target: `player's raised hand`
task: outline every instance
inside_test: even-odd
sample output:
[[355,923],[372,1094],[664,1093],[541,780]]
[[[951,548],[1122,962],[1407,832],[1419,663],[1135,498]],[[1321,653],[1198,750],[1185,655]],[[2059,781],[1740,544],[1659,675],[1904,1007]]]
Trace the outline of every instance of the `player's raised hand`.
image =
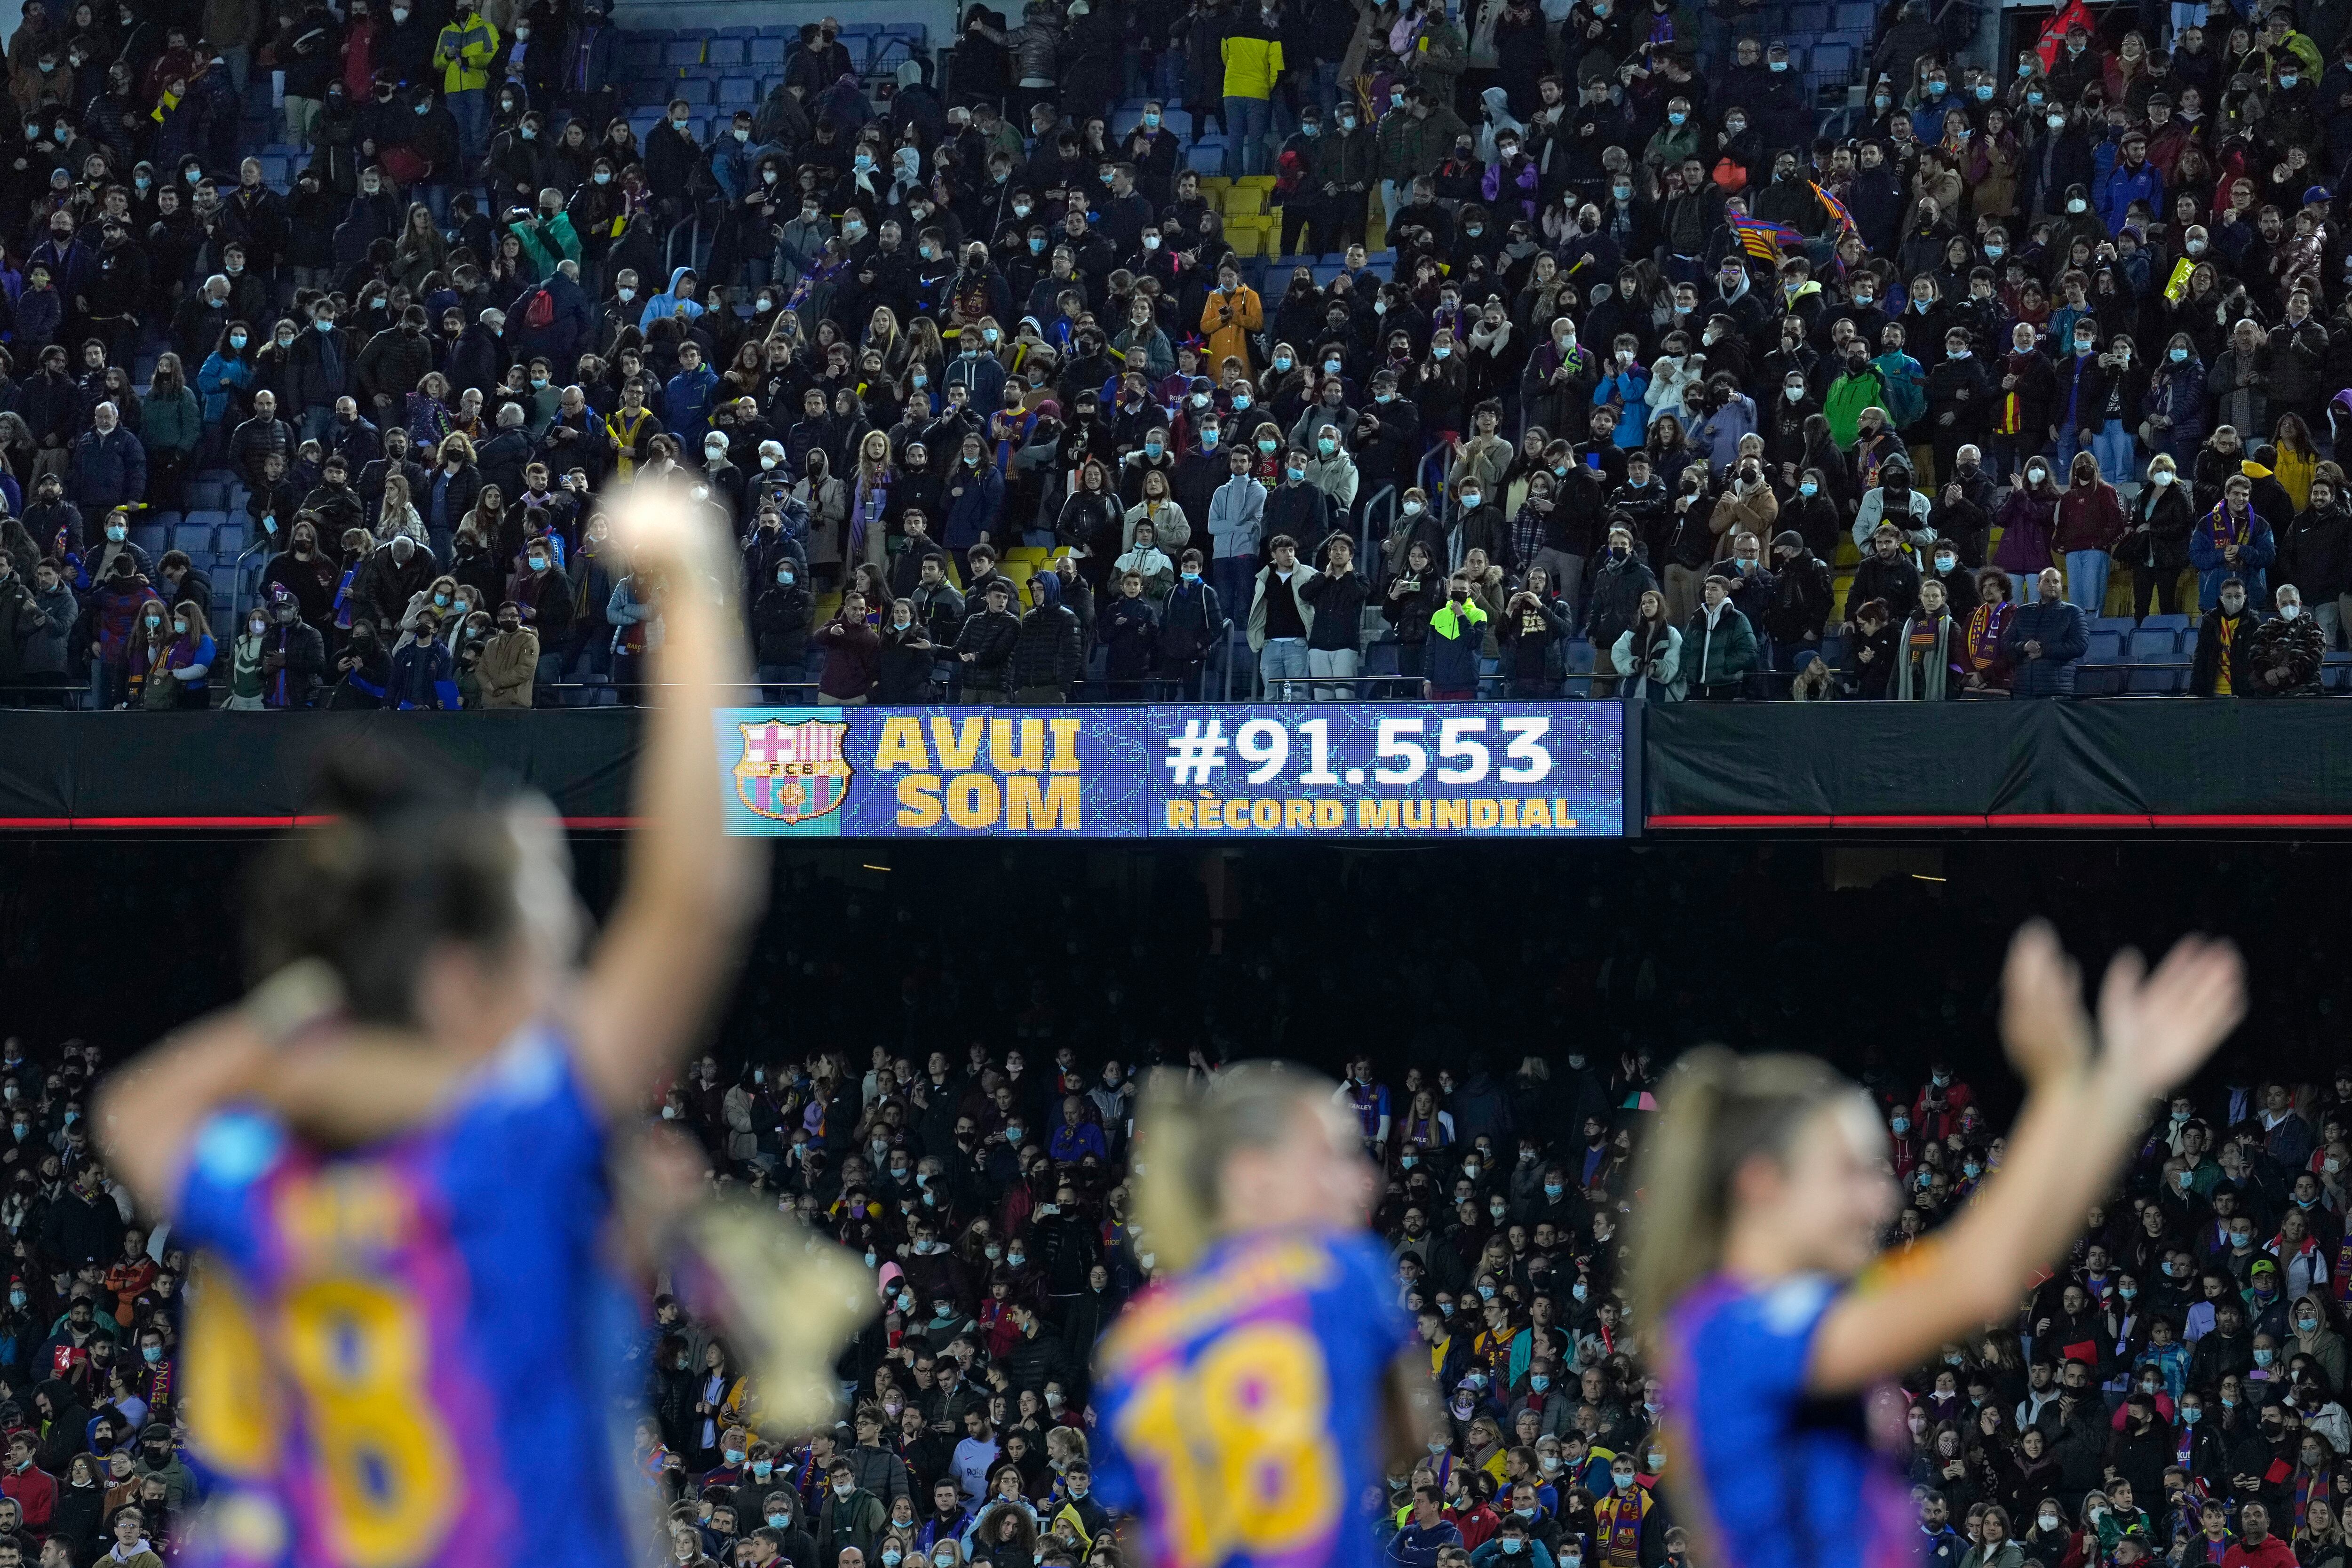
[[2053,1083],[2065,1074],[2079,1070],[2089,1058],[2092,1040],[2090,1021],[2084,1010],[2081,974],[2048,922],[2037,919],[2021,926],[2013,938],[2003,973],[2000,1026],[2008,1055],[2021,1077],[2033,1088]]
[[715,530],[696,517],[685,488],[677,481],[642,475],[626,485],[606,490],[606,504],[614,542],[633,563],[644,567],[674,567],[700,572],[710,571]]
[[2244,1017],[2245,1003],[2242,959],[2232,942],[2193,935],[2179,940],[2152,973],[2136,950],[2126,949],[2113,959],[2103,982],[2099,1005],[2099,1026],[2108,1063],[2137,1093],[2147,1098],[2165,1094],[2190,1076]]

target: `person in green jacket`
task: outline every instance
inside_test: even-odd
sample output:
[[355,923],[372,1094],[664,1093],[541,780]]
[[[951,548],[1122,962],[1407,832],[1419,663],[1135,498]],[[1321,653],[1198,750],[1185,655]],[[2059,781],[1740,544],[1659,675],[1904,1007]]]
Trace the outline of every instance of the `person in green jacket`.
[[1890,400],[1885,378],[1859,342],[1849,349],[1844,368],[1832,384],[1824,400],[1823,412],[1838,447],[1851,448],[1857,437],[1859,418],[1864,409],[1874,406],[1885,408]]
[[1427,87],[1399,87],[1392,91],[1390,110],[1381,117],[1376,131],[1376,167],[1387,221],[1392,222],[1397,210],[1408,202],[1412,183],[1418,176],[1433,175],[1451,153],[1456,138],[1468,129],[1454,109],[1450,97],[1439,98]]
[[202,406],[188,384],[179,355],[167,351],[158,357],[148,393],[142,402],[141,437],[148,457],[148,497],[165,506],[177,506],[182,477],[186,471],[203,435]]
[[509,222],[506,226],[518,238],[533,269],[533,282],[544,280],[563,258],[580,262],[583,250],[567,211],[563,193],[551,187],[539,191],[537,214],[520,216]]

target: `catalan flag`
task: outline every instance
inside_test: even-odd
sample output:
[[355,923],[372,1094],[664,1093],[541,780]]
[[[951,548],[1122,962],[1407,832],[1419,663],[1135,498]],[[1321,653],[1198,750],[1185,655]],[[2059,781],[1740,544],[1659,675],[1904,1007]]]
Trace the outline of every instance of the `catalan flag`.
[[1806,238],[1801,232],[1788,226],[1730,214],[1727,219],[1745,252],[1754,258],[1777,263],[1784,246],[1802,247]]
[[1840,239],[1847,233],[1858,232],[1858,226],[1844,204],[1818,182],[1811,182],[1811,188],[1834,222]]

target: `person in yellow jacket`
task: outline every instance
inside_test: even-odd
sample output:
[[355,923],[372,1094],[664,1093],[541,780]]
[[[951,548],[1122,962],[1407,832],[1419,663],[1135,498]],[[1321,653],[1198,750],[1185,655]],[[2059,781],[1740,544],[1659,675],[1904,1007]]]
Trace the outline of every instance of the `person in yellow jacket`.
[[1230,258],[1221,261],[1217,270],[1217,287],[1206,296],[1199,326],[1207,338],[1207,366],[1220,366],[1227,356],[1238,357],[1247,375],[1253,363],[1249,336],[1264,327],[1263,305],[1257,291],[1243,284],[1238,268]]
[[1279,15],[1274,0],[1243,0],[1242,11],[1219,45],[1223,67],[1223,117],[1228,142],[1223,172],[1229,177],[1261,174],[1270,172],[1271,96],[1286,63],[1278,33]]
[[454,18],[439,31],[431,64],[442,72],[443,95],[458,128],[461,156],[469,165],[483,155],[486,142],[490,67],[500,47],[500,36],[496,26],[481,15],[479,0],[457,0]]

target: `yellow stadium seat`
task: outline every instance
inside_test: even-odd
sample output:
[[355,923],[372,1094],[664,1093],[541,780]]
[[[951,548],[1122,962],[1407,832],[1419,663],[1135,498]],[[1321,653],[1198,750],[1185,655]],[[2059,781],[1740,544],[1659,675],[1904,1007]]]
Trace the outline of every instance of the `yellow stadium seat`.
[[1276,177],[1268,174],[1236,177],[1233,183],[1236,187],[1255,189],[1270,193],[1276,184]]
[[1259,231],[1229,223],[1224,230],[1224,239],[1232,254],[1238,258],[1254,258],[1263,254],[1264,235]]
[[1221,209],[1230,221],[1234,216],[1256,216],[1264,211],[1265,197],[1264,192],[1237,185],[1223,194]]

